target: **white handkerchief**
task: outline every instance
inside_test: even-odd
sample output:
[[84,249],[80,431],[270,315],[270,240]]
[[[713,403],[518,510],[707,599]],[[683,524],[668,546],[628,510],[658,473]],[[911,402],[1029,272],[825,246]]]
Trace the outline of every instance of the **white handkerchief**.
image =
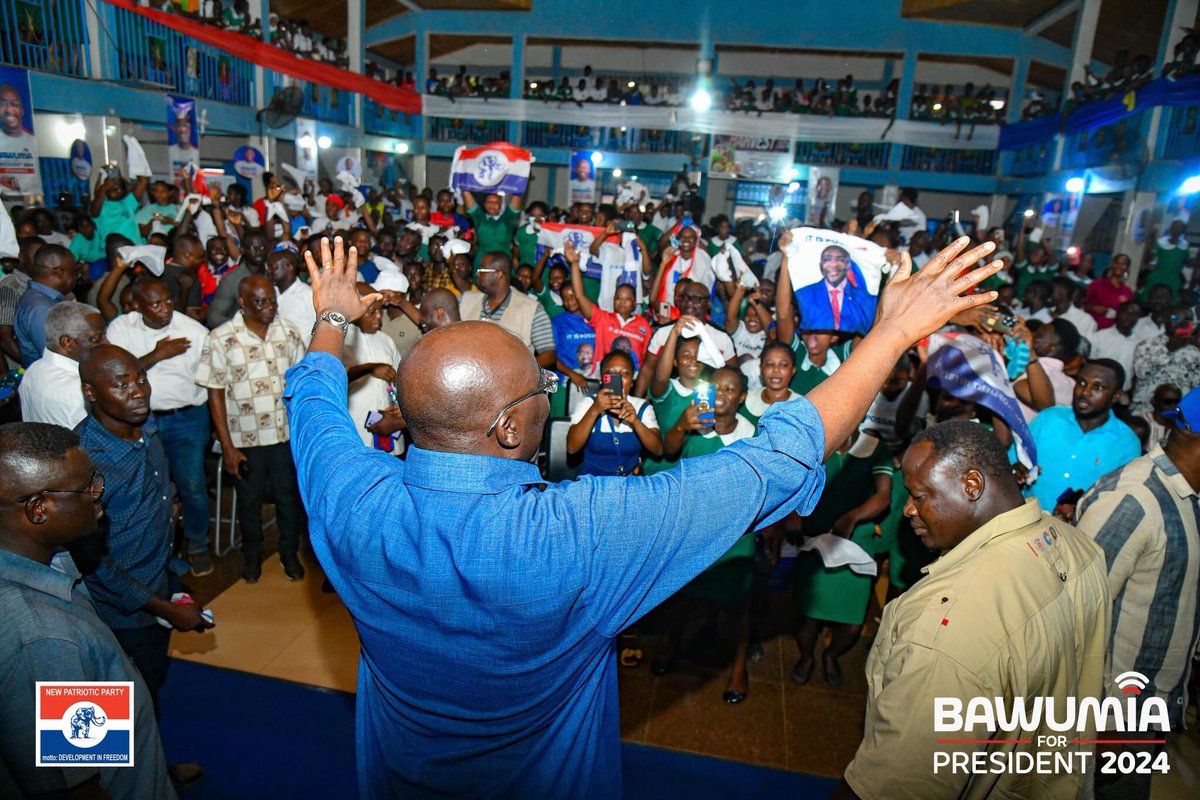
[[303,189],[307,177],[305,172],[290,164],[286,163],[281,163],[281,167],[284,173],[289,177],[296,188]]
[[452,260],[455,255],[469,253],[471,246],[469,242],[461,239],[454,238],[448,240],[442,247],[443,256],[448,261]]
[[681,334],[684,338],[694,338],[698,336],[700,340],[697,357],[701,362],[717,369],[724,367],[726,363],[715,341],[704,325],[697,326],[693,324],[683,327]]
[[264,224],[274,217],[279,219],[283,223],[288,223],[290,219],[284,204],[277,201],[265,201],[266,215],[266,220],[264,220]]
[[873,576],[877,575],[877,563],[862,547],[850,540],[831,533],[825,533],[805,540],[800,546],[800,551],[817,550],[826,568],[834,568],[848,565],[852,571],[858,574]]
[[126,147],[126,160],[128,176],[132,178],[149,177],[153,175],[143,148],[138,140],[130,135],[123,135],[123,140]]
[[164,272],[166,247],[156,245],[131,245],[118,248],[118,254],[122,260],[132,265],[136,262],[142,263],[155,276],[162,276]]

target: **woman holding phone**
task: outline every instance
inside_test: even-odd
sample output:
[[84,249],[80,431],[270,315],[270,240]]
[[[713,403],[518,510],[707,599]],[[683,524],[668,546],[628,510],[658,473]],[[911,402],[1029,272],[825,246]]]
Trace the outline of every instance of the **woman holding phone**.
[[567,449],[571,455],[582,451],[583,460],[579,475],[624,476],[634,474],[638,471],[643,450],[654,456],[661,456],[663,444],[653,406],[644,399],[628,396],[633,383],[634,367],[632,357],[624,351],[613,350],[601,361],[601,386],[595,398],[588,398],[577,404],[572,415],[572,425],[567,434]]

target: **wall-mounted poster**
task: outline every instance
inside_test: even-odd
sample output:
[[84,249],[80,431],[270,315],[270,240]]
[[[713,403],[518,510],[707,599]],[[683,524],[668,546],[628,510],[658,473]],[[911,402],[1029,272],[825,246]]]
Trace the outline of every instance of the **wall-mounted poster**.
[[196,121],[196,105],[194,99],[166,94],[167,116],[168,150],[172,175],[178,174],[189,164],[199,166],[199,136]]
[[316,121],[311,119],[296,119],[295,124],[296,148],[296,167],[305,174],[306,179],[316,182],[318,167],[318,150]]
[[809,170],[806,215],[806,225],[817,227],[827,227],[833,219],[840,173],[840,169],[836,167],[812,166]]
[[83,139],[77,139],[72,142],[70,150],[70,163],[72,174],[78,179],[85,182],[90,179],[93,169],[93,161],[88,144]]
[[42,187],[33,122],[33,108],[27,71],[3,65],[0,69],[0,194],[8,196],[42,195]]
[[595,159],[593,157],[596,151],[572,151],[570,161],[569,194],[571,203],[595,203],[596,191]]
[[789,139],[762,137],[743,137],[724,135],[713,135],[709,173],[710,177],[731,179],[738,178],[766,181],[786,181],[793,164],[793,145]]
[[234,154],[234,170],[238,175],[251,181],[257,180],[264,172],[266,163],[264,155],[256,148],[249,145],[244,145],[236,150]]

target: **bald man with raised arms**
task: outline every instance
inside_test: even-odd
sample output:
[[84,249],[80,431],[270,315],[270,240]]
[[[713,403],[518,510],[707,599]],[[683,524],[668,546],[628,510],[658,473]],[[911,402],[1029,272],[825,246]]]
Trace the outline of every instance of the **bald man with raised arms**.
[[430,331],[412,348],[397,373],[399,400],[414,443],[404,463],[363,446],[346,407],[346,373],[339,360],[345,328],[378,298],[355,291],[356,253],[323,243],[320,262],[308,261],[318,321],[308,355],[288,372],[286,395],[293,449],[315,552],[355,621],[361,640],[357,718],[359,790],[363,798],[444,796],[615,797],[622,793],[614,637],[716,561],[743,533],[813,507],[823,486],[823,461],[858,424],[900,355],[959,312],[990,301],[995,293],[965,294],[1000,267],[965,271],[994,248],[990,242],[968,251],[964,237],[913,274],[907,258],[882,295],[876,324],[841,370],[805,398],[774,405],[762,416],[759,435],[656,476],[547,484],[534,464],[558,376],[542,369],[521,340],[497,326],[471,320]]

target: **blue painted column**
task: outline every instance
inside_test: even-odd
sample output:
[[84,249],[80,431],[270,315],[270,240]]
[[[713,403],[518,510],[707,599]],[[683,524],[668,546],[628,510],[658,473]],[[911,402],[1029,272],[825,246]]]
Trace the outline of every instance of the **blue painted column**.
[[[1005,110],[1005,119],[1008,124],[1020,122],[1023,102],[1027,93],[1028,77],[1030,61],[1027,57],[1015,60],[1011,87],[1009,93]],[[1012,151],[1002,151],[999,155],[998,164],[999,174],[1004,175],[1010,173],[1015,156]]]
[[[514,35],[512,39],[512,55],[509,99],[520,100],[523,96],[525,81],[524,69],[525,47],[525,35]],[[508,120],[506,127],[506,136],[509,142],[516,144],[521,144],[522,122],[518,120]]]
[[553,80],[556,86],[560,80],[561,70],[561,46],[553,46],[551,53],[551,68]]
[[[899,120],[905,120],[909,118],[914,91],[915,73],[919,54],[914,50],[907,50],[904,57],[903,66],[897,97],[895,118]],[[888,167],[892,170],[899,170],[903,163],[903,145],[893,143],[890,150]]]

